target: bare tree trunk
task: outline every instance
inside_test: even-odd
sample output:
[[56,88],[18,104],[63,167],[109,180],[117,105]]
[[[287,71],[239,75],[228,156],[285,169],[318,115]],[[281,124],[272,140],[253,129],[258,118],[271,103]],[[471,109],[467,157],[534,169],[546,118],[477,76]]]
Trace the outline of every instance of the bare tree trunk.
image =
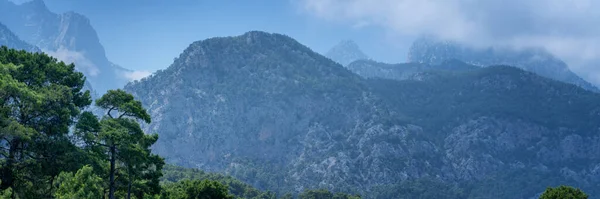
[[129,176],[128,189],[127,199],[130,199],[132,185],[132,181],[131,172],[129,170],[131,169],[128,169],[129,173],[128,171]]
[[109,199],[115,199],[114,195],[115,191],[115,175],[116,151],[116,145],[115,147],[114,145],[110,147],[110,153],[111,157],[110,162],[110,167],[109,184],[110,182],[109,189]]
[[15,155],[17,150],[20,143],[19,139],[15,139],[8,143],[10,143],[9,150],[9,154],[7,158],[4,166],[2,169],[0,178],[1,180],[0,189],[4,190],[12,186],[14,182],[14,164],[16,164],[16,159]]

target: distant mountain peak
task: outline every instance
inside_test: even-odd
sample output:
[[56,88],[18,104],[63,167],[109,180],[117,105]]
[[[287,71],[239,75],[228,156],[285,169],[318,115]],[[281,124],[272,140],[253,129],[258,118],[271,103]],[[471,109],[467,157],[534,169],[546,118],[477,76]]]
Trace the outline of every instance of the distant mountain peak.
[[342,40],[325,54],[325,56],[345,66],[357,60],[370,59],[365,53],[364,54],[356,42],[352,40]]
[[128,71],[123,70],[119,67],[115,67],[106,57],[105,50],[101,43],[97,33],[86,16],[75,12],[68,12],[57,14],[49,10],[43,0],[35,0],[17,4],[4,0],[0,0],[0,22],[4,23],[12,32],[25,42],[37,46],[46,53],[58,59],[69,63],[74,62],[78,70],[85,74],[91,85],[101,93],[106,90],[120,87],[126,84],[130,79],[127,75]]
[[25,2],[22,4],[21,5],[36,9],[37,10],[48,10],[48,9],[44,1],[42,0],[33,0]]
[[342,46],[347,47],[359,49],[358,43],[357,45],[356,42],[352,40],[343,40],[338,43],[338,46]]
[[532,48],[514,49],[506,47],[501,47],[493,46],[482,48],[472,47],[452,41],[440,40],[430,37],[421,37],[414,42],[409,50],[408,58],[409,62],[413,62],[437,65],[449,59],[457,59],[473,65],[484,67],[492,65],[508,65],[518,67],[545,77],[579,86],[588,90],[599,91],[596,87],[578,76],[570,70],[566,63],[556,57],[544,49],[540,48]]

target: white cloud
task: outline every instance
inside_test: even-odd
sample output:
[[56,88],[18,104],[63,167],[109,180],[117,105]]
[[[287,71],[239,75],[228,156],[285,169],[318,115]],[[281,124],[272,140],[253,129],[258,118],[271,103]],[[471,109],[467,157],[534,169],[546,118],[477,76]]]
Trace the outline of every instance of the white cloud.
[[68,64],[73,63],[75,64],[76,69],[80,71],[86,75],[92,77],[97,76],[100,72],[99,68],[93,63],[85,57],[84,53],[80,52],[72,51],[62,47],[55,51],[42,50],[47,54],[58,59],[59,60],[64,62]]
[[583,74],[590,72],[600,75],[600,68],[591,63],[600,63],[600,11],[600,1],[594,0],[443,0],[298,0],[304,11],[317,17],[337,23],[344,23],[354,27],[365,27],[364,24],[381,27],[401,37],[412,37],[425,34],[444,39],[457,41],[475,46],[501,45],[517,47],[543,47],[569,63],[574,71]]
[[148,71],[132,71],[130,72],[123,72],[123,76],[129,80],[130,81],[139,80],[152,74],[152,72]]

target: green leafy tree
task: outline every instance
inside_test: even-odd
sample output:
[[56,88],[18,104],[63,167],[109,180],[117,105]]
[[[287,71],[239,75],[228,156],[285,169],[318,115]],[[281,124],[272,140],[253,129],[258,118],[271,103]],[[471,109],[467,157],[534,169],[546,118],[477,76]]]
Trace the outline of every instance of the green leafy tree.
[[580,189],[568,186],[561,185],[561,186],[554,188],[547,188],[544,193],[540,196],[540,199],[587,199],[588,195],[586,194],[581,190]]
[[351,195],[344,193],[335,193],[333,197],[333,199],[359,199],[362,198],[358,195]]
[[[147,196],[152,195],[158,194],[161,192],[160,179],[162,176],[162,171],[164,164],[164,159],[157,155],[151,154],[139,154],[135,156],[136,157],[141,158],[136,161],[129,161],[125,164],[127,180],[127,198],[131,198],[131,195],[133,195],[137,198],[143,198]],[[129,160],[133,160],[137,158],[130,156],[124,156],[126,160],[129,157],[133,158]]]
[[87,198],[103,198],[103,186],[102,188],[103,181],[101,178],[94,174],[92,167],[88,166],[84,166],[74,174],[69,172],[69,173],[64,172],[59,175],[57,180],[58,188],[55,193],[55,197],[58,199],[64,199]]
[[12,196],[12,191],[10,188],[2,191],[0,191],[0,199],[10,199]]
[[51,195],[51,183],[62,170],[75,170],[81,166],[75,159],[79,153],[68,137],[69,127],[73,124],[80,111],[91,103],[89,91],[82,91],[85,80],[83,74],[76,72],[73,64],[67,65],[45,54],[37,53],[31,53],[0,47],[0,54],[0,175],[1,181],[0,190],[11,188],[14,195],[25,197],[47,197]]
[[11,188],[8,188],[8,189],[0,191],[0,199],[10,199],[12,196],[12,192]]
[[285,194],[280,198],[283,199],[293,199],[293,195],[291,193],[287,193]]
[[[98,122],[97,118],[91,113],[84,113],[80,119],[76,132],[87,147],[88,151],[97,151],[98,156],[106,159],[109,165],[108,172],[108,182],[109,198],[113,199],[117,190],[117,175],[121,175],[121,181],[127,181],[127,198],[130,198],[135,186],[139,192],[137,196],[143,195],[140,190],[148,191],[152,194],[160,193],[159,181],[164,160],[158,156],[151,154],[150,147],[157,141],[158,137],[156,134],[150,135],[144,133],[137,120],[141,120],[147,123],[151,122],[150,116],[142,106],[140,102],[135,100],[133,96],[122,90],[110,90],[95,102],[97,106],[107,111],[105,116]],[[123,169],[118,171],[119,164]],[[142,180],[137,183],[136,180]]]
[[328,190],[324,189],[320,189],[316,190],[306,190],[299,194],[298,198],[301,199],[360,199],[360,196],[354,196],[343,193],[333,193]]
[[229,194],[227,186],[220,183],[216,181],[208,180],[193,180],[195,181],[188,180],[184,180],[179,182],[170,184],[166,186],[160,198],[169,199],[228,199],[232,199],[235,197],[233,195]]

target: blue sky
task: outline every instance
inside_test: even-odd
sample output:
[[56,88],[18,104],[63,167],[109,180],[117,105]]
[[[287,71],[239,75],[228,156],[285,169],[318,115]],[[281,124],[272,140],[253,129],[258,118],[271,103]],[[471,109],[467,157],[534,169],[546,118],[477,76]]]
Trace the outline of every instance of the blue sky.
[[323,53],[341,40],[350,39],[355,40],[368,55],[377,60],[389,62],[400,62],[405,60],[407,50],[412,39],[399,40],[394,38],[383,28],[358,28],[348,23],[334,23],[309,13],[302,2],[287,0],[267,0],[245,1],[222,0],[217,1],[207,0],[101,0],[45,0],[46,4],[51,11],[58,13],[73,11],[80,13],[88,17],[96,30],[110,60],[129,69],[154,71],[168,67],[177,56],[192,42],[212,37],[239,35],[251,30],[259,30],[289,35],[319,53]]
[[[98,33],[109,59],[124,67],[140,71],[152,71],[165,68],[192,42],[212,37],[239,35],[251,30],[259,30],[287,34],[319,53],[323,53],[340,41],[348,39],[356,41],[366,54],[378,61],[393,63],[405,61],[408,48],[415,37],[425,34],[476,46],[540,47],[546,49],[569,64],[571,71],[600,86],[600,4],[599,0],[488,0],[484,1],[462,0],[236,0],[45,0],[48,7],[55,12],[75,11],[88,17]],[[26,0],[12,0],[17,2]]]

